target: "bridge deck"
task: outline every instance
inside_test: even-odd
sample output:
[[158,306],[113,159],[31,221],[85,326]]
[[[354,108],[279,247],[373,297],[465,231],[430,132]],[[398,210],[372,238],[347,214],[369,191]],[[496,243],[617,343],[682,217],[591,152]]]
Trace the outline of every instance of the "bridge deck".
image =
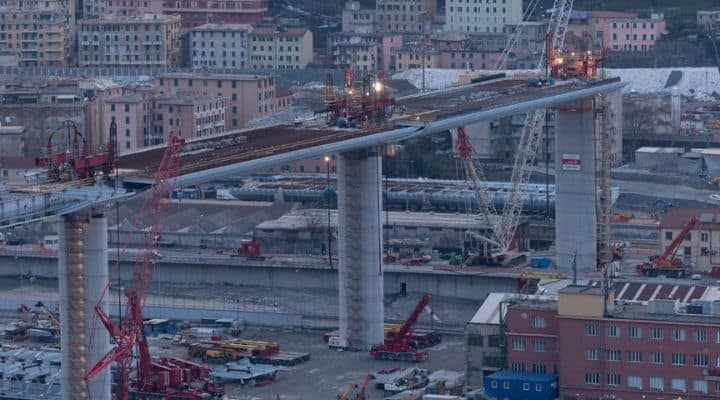
[[[584,82],[580,81],[562,82],[555,86],[542,88],[528,86],[525,80],[511,79],[503,79],[468,86],[398,99],[396,110],[405,109],[405,114],[395,116],[384,124],[354,129],[346,129],[324,126],[303,126],[297,127],[291,124],[284,124],[247,130],[241,130],[210,137],[191,140],[193,150],[183,154],[181,162],[182,174],[189,173],[289,152],[292,151],[360,137],[369,136],[393,129],[399,126],[418,125],[480,110],[487,110],[571,92],[607,82],[603,81]],[[145,150],[121,155],[120,167],[124,169],[129,167],[137,170],[131,175],[148,176],[154,170],[162,156],[163,147],[156,147]]]

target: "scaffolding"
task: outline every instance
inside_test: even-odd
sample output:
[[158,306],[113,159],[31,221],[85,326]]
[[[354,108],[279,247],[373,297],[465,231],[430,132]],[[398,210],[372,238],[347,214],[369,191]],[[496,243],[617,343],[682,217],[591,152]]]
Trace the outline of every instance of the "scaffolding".
[[611,233],[611,221],[613,210],[611,179],[611,171],[613,163],[612,142],[614,135],[614,121],[615,117],[607,95],[600,95],[596,101],[596,117],[599,124],[595,137],[596,143],[596,179],[599,190],[598,207],[597,243],[598,247],[598,270],[612,262]]

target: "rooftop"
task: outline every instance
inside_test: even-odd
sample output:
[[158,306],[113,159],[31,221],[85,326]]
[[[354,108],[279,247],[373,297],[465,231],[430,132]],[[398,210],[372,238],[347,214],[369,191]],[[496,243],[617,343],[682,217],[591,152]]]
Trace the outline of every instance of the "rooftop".
[[135,93],[129,93],[131,94],[126,94],[121,96],[109,98],[104,101],[107,103],[135,103],[140,102],[144,100],[143,97]]
[[305,35],[309,28],[303,27],[298,27],[280,28],[273,26],[258,26],[250,33],[253,35],[267,35],[290,36],[301,36]]
[[81,25],[90,25],[94,24],[113,25],[124,25],[132,23],[143,23],[143,24],[159,22],[180,22],[180,17],[176,15],[154,14],[146,14],[142,16],[122,16],[107,18],[81,19],[76,22]]
[[510,380],[516,380],[524,382],[534,382],[538,383],[545,382],[550,382],[556,380],[557,376],[553,374],[542,374],[519,372],[513,372],[506,370],[500,370],[488,376],[489,379]]
[[161,104],[182,105],[197,105],[225,99],[221,96],[188,96],[166,95],[162,95],[155,98],[156,102]]
[[694,208],[669,208],[661,220],[659,225],[660,229],[682,229],[692,217],[699,217],[700,221],[696,227],[697,228],[705,229],[712,228],[717,229],[720,225],[720,218],[718,218],[718,214],[720,214],[720,209],[714,209],[710,208],[706,209]]
[[24,126],[0,126],[0,135],[18,135],[22,134],[25,130]]
[[192,28],[191,31],[244,31],[249,32],[253,30],[252,26],[248,24],[218,24],[208,23]]
[[155,75],[156,78],[160,78],[171,79],[175,78],[182,79],[223,79],[230,80],[253,81],[269,78],[271,77],[271,75],[245,74],[221,74],[206,72],[199,72],[195,73],[185,72],[168,72]]
[[647,321],[660,321],[670,323],[712,324],[716,326],[720,325],[720,315],[704,314],[688,314],[683,312],[677,313],[652,313],[647,305],[639,304],[625,304],[619,307],[615,307],[614,311],[611,312],[607,318],[640,320]]
[[568,285],[557,292],[560,294],[582,294],[599,295],[603,295],[603,292],[601,288],[594,286],[569,285]]

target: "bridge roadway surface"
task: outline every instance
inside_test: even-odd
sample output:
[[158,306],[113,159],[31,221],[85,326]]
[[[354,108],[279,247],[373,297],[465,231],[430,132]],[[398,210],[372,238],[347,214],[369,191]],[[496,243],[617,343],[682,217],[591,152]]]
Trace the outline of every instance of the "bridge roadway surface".
[[[592,81],[566,81],[551,87],[540,88],[528,86],[525,80],[511,79],[501,79],[398,99],[396,109],[405,109],[405,114],[395,117],[383,124],[353,129],[346,129],[324,126],[295,126],[291,124],[283,124],[253,129],[234,131],[219,135],[188,140],[193,150],[184,152],[181,159],[181,172],[177,182],[178,186],[192,185],[267,166],[296,160],[366,147],[444,131],[448,129],[474,122],[502,117],[533,109],[556,106],[620,89],[625,84],[616,79]],[[149,182],[150,176],[162,157],[164,146],[155,147],[120,155],[120,168],[139,182]]]

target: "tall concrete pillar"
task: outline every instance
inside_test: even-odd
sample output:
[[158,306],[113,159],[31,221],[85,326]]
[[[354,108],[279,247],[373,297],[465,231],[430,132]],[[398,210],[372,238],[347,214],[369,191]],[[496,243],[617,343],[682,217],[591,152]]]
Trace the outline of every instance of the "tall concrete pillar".
[[[107,222],[102,214],[83,215],[75,214],[63,217],[59,234],[59,278],[61,341],[61,380],[63,400],[110,400],[111,381],[109,368],[86,383],[84,379],[85,373],[110,349],[109,334],[99,322],[94,324],[94,308],[100,299],[108,281]],[[103,300],[103,306],[107,311],[107,302]]]
[[337,169],[338,191],[338,211],[339,295],[340,337],[353,346],[367,350],[374,344],[382,343],[384,339],[383,274],[381,231],[381,158],[376,148],[371,148],[343,153],[339,155]]
[[572,271],[574,261],[578,270],[595,270],[597,259],[596,237],[597,233],[596,195],[595,130],[595,121],[592,100],[585,100],[563,106],[558,109],[555,130],[555,189],[556,193],[555,210],[556,246],[556,262],[559,269],[568,272]]

